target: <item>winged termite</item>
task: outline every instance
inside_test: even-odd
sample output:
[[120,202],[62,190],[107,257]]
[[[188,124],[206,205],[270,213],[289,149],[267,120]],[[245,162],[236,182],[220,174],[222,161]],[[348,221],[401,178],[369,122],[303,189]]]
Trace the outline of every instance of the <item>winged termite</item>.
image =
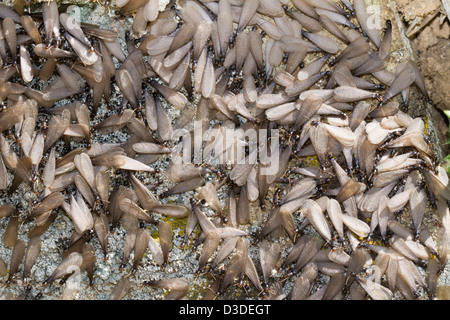
[[[209,260],[214,253],[217,249],[219,245],[221,238],[214,234],[210,235],[206,235],[203,246],[199,260],[198,269],[199,271],[203,271],[205,268]],[[217,261],[220,261],[223,252],[219,252],[222,253],[217,257]]]
[[364,238],[367,237],[370,231],[370,226],[361,220],[345,214],[342,215],[342,220],[345,226],[346,226],[353,232],[359,236]]
[[331,277],[329,282],[328,283],[322,298],[324,300],[330,300],[338,298],[345,284],[345,276],[341,274],[338,274]]
[[364,183],[359,183],[352,179],[350,179],[341,189],[338,194],[337,193],[336,199],[338,202],[342,202],[353,196],[357,194],[357,193],[364,192],[367,187]]
[[87,46],[82,42],[68,33],[66,31],[65,36],[66,40],[67,39],[77,55],[85,65],[93,65],[99,59],[100,59],[99,55],[94,51],[90,51],[90,48]]
[[130,289],[132,284],[128,276],[124,276],[118,280],[111,293],[109,297],[109,300],[120,300],[124,298]]
[[123,198],[119,205],[120,209],[125,213],[135,218],[136,219],[144,221],[151,223],[155,223],[156,222],[154,218],[137,205],[134,201],[128,198]]
[[357,277],[357,279],[360,284],[366,291],[370,296],[372,299],[377,300],[392,300],[393,296],[393,293],[387,288],[375,282],[359,277]]
[[58,7],[56,1],[52,1],[45,3],[42,7],[42,13],[44,22],[46,37],[47,42],[49,47],[52,42],[55,38],[57,44],[61,43],[60,42],[59,25],[60,23],[59,18]]
[[124,155],[116,155],[111,159],[111,163],[114,168],[119,169],[134,171],[139,171],[152,172],[152,174],[155,170],[151,167],[135,159],[128,157]]
[[315,74],[316,75],[311,76],[304,80],[300,81],[295,81],[293,85],[286,88],[286,92],[288,96],[293,97],[293,96],[297,96],[310,88],[321,79],[329,73],[325,71],[324,72],[320,72]]
[[33,181],[32,180],[33,175],[32,170],[31,171],[32,165],[31,158],[28,156],[23,156],[23,157],[19,159],[17,165],[16,169],[14,173],[14,178],[12,182],[11,189],[11,190],[15,190],[22,182],[24,182],[30,186],[34,191],[36,186],[35,186]]
[[59,16],[59,20],[61,24],[64,28],[67,31],[73,36],[75,37],[85,45],[91,48],[92,46],[91,42],[89,40],[86,36],[78,23],[73,17],[66,13],[61,13]]
[[438,278],[438,271],[440,267],[440,264],[437,259],[432,258],[428,260],[426,274],[426,282],[430,293],[428,294],[432,297],[434,297],[436,293]]
[[20,54],[20,65],[22,77],[25,82],[30,82],[33,80],[34,76],[32,68],[31,61],[28,50],[24,47],[26,46],[21,45],[19,50]]
[[198,188],[204,186],[205,182],[204,178],[200,177],[201,178],[193,178],[189,180],[179,182],[171,188],[163,193],[162,196],[164,197],[185,192],[188,191],[194,190]]
[[8,224],[5,229],[5,231],[3,237],[3,242],[5,246],[6,247],[10,248],[14,248],[18,240],[19,217],[17,214],[13,214],[10,218]]
[[331,136],[337,140],[342,146],[347,147],[352,147],[355,142],[356,138],[356,136],[350,128],[346,127],[339,127],[324,123],[319,124],[325,127],[325,128]]
[[[335,16],[329,16],[332,14],[328,14],[329,11],[324,10],[320,10],[320,21],[329,32],[345,43],[348,43],[348,40],[338,25],[338,23],[335,18]],[[338,18],[343,16],[340,15],[336,15]],[[342,21],[346,24],[348,22]],[[341,20],[338,21],[341,22]]]
[[20,23],[20,15],[17,13],[15,11],[5,4],[1,3],[3,4],[0,4],[0,17],[3,19],[10,17],[15,23]]
[[40,253],[42,245],[42,242],[39,236],[36,236],[32,238],[31,237],[26,249],[24,263],[22,277],[23,275],[23,280],[26,284],[27,283],[27,279],[29,276],[31,272],[31,270],[35,263]]
[[164,221],[160,221],[158,225],[158,231],[160,240],[160,244],[163,255],[164,263],[168,263],[169,259],[169,255],[172,245],[172,228],[170,224],[168,222]]
[[201,86],[201,90],[202,94],[205,98],[209,98],[214,94],[215,90],[216,81],[214,73],[214,67],[213,63],[212,56],[211,54],[208,54],[204,70],[202,77]]
[[399,193],[390,199],[388,203],[388,207],[391,212],[395,212],[402,209],[409,201],[411,192],[415,189],[411,189]]
[[161,266],[165,263],[164,256],[161,246],[154,240],[152,236],[150,236],[149,239],[148,244],[148,248],[152,255],[152,259],[160,266]]
[[13,61],[16,61],[17,55],[17,40],[16,29],[14,21],[9,17],[7,17],[3,20],[2,25],[4,37],[8,46],[10,53],[12,57]]
[[281,248],[278,243],[271,243],[265,240],[260,244],[259,248],[259,252],[260,260],[263,276],[264,285],[268,287],[269,279],[271,276],[272,271],[275,267],[277,263],[279,256],[281,252]]
[[421,159],[410,158],[415,154],[411,153],[404,153],[406,154],[399,155],[392,158],[382,158],[377,164],[376,168],[377,172],[383,172],[390,171],[412,167],[420,163]]
[[139,230],[137,220],[133,217],[129,215],[125,215],[122,220],[122,222],[127,233],[126,234],[125,241],[123,246],[123,250],[120,268],[122,269],[127,263],[132,252],[133,252],[136,242],[136,237]]
[[233,28],[232,11],[230,2],[227,0],[219,0],[219,13],[217,17],[218,36],[220,43],[220,52],[222,56],[225,56],[225,53],[228,47],[229,42],[231,37],[233,33]]
[[54,281],[62,278],[75,272],[79,271],[83,261],[82,255],[78,252],[73,252],[61,261],[49,277],[44,281],[44,285],[50,284]]
[[147,210],[151,210],[157,204],[157,200],[153,193],[138,179],[132,174],[129,175],[134,191],[135,191],[140,203],[143,207],[143,208]]
[[137,34],[141,34],[144,32],[148,22],[144,17],[145,12],[144,11],[144,7],[140,7],[135,14],[135,18],[133,21],[133,27],[132,25],[133,31]]
[[[306,270],[298,277],[297,277],[289,294],[288,299],[291,300],[305,300],[309,296],[312,285],[312,283],[317,276],[317,268],[311,267],[307,272]],[[313,266],[314,264],[312,263],[308,266]],[[308,271],[312,269],[314,271]]]
[[303,33],[301,34],[307,38],[324,51],[333,54],[337,53],[339,50],[339,46],[335,41],[331,39],[317,34],[304,31]]
[[377,224],[382,238],[385,241],[388,225],[389,220],[391,217],[390,211],[388,207],[388,197],[384,196],[380,198],[379,202],[379,206],[372,216],[371,225],[370,224],[371,231],[372,233]]
[[155,21],[158,17],[159,13],[158,1],[152,0],[153,1],[148,1],[146,5],[144,7],[145,15],[144,15],[146,20],[150,22],[151,22]]
[[139,229],[136,236],[136,242],[134,248],[134,253],[133,262],[132,273],[135,273],[147,249],[149,239],[151,236],[149,232],[146,228],[139,228]]
[[76,92],[79,90],[79,86],[78,82],[79,80],[76,74],[71,69],[71,68],[64,64],[58,64],[57,62],[56,66],[59,73],[67,88],[71,91]]
[[331,241],[331,235],[330,228],[320,207],[314,200],[309,199],[304,202],[303,209],[310,222],[314,227],[327,241]]
[[342,211],[339,203],[338,201],[334,199],[330,199],[327,204],[327,208],[326,208],[328,216],[332,222],[333,226],[341,239],[345,238],[344,237],[344,232],[343,225],[344,227],[342,216]]
[[17,167],[17,164],[19,159],[17,155],[13,150],[11,146],[8,142],[3,135],[0,135],[0,148],[4,164],[8,169],[13,170]]
[[[91,285],[93,284],[94,270],[96,261],[95,250],[92,244],[88,243],[85,243],[82,248],[81,250],[83,262],[80,268],[81,270],[85,270],[89,279],[89,281]],[[76,273],[69,278],[76,277]]]
[[186,88],[189,87],[184,84],[187,80],[191,81],[190,75],[190,71],[189,67],[190,67],[191,54],[189,51],[185,56],[181,62],[175,69],[169,83],[169,88],[171,89],[180,90],[184,85]]
[[288,102],[290,103],[283,104],[266,110],[266,115],[269,120],[274,121],[278,120],[284,117],[285,117],[296,110],[294,102]]
[[[283,42],[279,41],[274,41],[268,52],[266,52],[266,56],[267,62],[266,67],[268,66],[273,69],[273,67],[279,64],[283,61],[283,51],[284,53],[283,46]],[[273,24],[269,23],[267,23],[271,25]],[[268,71],[267,69],[266,72]]]
[[[190,41],[178,48],[172,52],[171,52],[169,48],[169,54],[164,59],[163,63],[165,68],[169,70],[173,70],[183,59],[190,51],[192,47],[192,41]],[[172,43],[172,47],[174,44],[176,39],[176,37]]]
[[303,0],[294,0],[292,4],[302,12],[315,19],[319,19],[319,17],[316,12],[315,8],[307,1]]
[[216,187],[211,183],[207,182],[204,186],[198,189],[198,192],[197,196],[200,200],[204,200],[208,203],[211,208],[212,209],[220,215],[222,214],[222,208],[218,196]]
[[330,55],[326,55],[323,57],[319,58],[304,68],[300,70],[297,74],[297,79],[300,80],[304,80],[313,75],[319,72],[326,62],[329,59]]
[[170,140],[172,138],[173,134],[173,129],[169,118],[159,99],[160,98],[155,98],[156,113],[157,131],[158,134],[160,138],[164,141]]
[[72,220],[74,224],[75,229],[78,233],[82,233],[85,231],[92,229],[94,225],[94,221],[91,213],[84,203],[84,201],[78,196],[76,200],[72,194],[70,197],[70,205],[67,209],[66,212]]
[[238,242],[236,248],[236,252],[230,260],[228,264],[226,272],[220,286],[219,291],[220,293],[231,284],[235,279],[243,276],[243,274],[246,262],[245,258],[248,253],[248,242],[243,240]]
[[312,9],[312,10],[317,18],[314,18],[308,15],[309,14],[304,14],[303,11],[291,10],[288,13],[291,18],[297,20],[301,25],[303,27],[310,32],[317,32],[321,30],[322,28],[321,24],[317,21],[318,17],[314,9]]
[[31,16],[26,15],[22,15],[21,17],[20,15],[20,21],[22,26],[28,35],[32,40],[35,44],[37,44],[42,43],[42,39],[38,29],[34,21]]
[[102,214],[95,216],[94,223],[94,230],[98,238],[102,248],[104,255],[105,259],[107,259],[108,249],[108,227],[109,225],[107,216],[103,214]]
[[81,175],[91,188],[94,191],[96,191],[95,186],[95,177],[94,168],[92,162],[90,158],[87,154],[83,152],[78,155],[75,155],[74,160],[75,165],[77,169]]
[[417,268],[411,260],[400,257],[398,261],[399,273],[398,272],[397,284],[403,280],[404,281],[404,285],[414,292],[416,295],[417,291],[419,285],[426,290],[426,284],[420,273]]
[[397,69],[397,74],[394,80],[391,84],[389,88],[383,97],[383,103],[387,101],[413,84],[416,76],[415,71],[411,64],[407,62],[407,63],[399,65]]
[[392,248],[398,252],[400,254],[410,260],[417,262],[418,260],[417,256],[416,256],[407,244],[403,239],[395,235],[390,239],[389,238],[389,242]]
[[64,247],[64,250],[62,256],[63,258],[67,257],[70,253],[77,252],[82,253],[83,249],[83,248],[88,242],[91,239],[92,235],[91,231],[86,231],[82,233],[77,233],[79,232],[74,231],[71,236],[67,243]]
[[238,32],[239,32],[245,28],[252,19],[257,10],[259,6],[260,2],[259,0],[250,0],[252,1],[248,1],[244,2],[244,5],[243,5],[241,14],[239,18],[238,28]]
[[5,111],[2,112],[0,116],[0,130],[3,131],[10,128],[20,121],[20,117],[22,116],[21,108],[19,104],[14,107],[9,108]]
[[34,47],[34,51],[36,55],[42,57],[51,59],[52,58],[73,58],[75,55],[75,53],[69,51],[54,47],[47,48],[44,44],[40,43],[42,44],[38,44]]
[[366,5],[364,0],[358,0],[353,3],[353,7],[355,11],[356,16],[359,22],[362,29],[377,47],[380,47],[381,39],[380,30],[377,28],[369,25],[371,22],[371,18],[368,13]]
[[307,267],[307,265],[319,251],[323,245],[323,241],[316,237],[307,237],[303,247],[300,252],[293,268],[290,272],[290,274],[294,274],[299,271]]
[[420,118],[416,118],[408,125],[404,133],[399,137],[387,143],[386,146],[391,147],[399,147],[403,146],[405,147],[410,146],[414,146],[418,151],[426,154],[430,154],[430,147],[425,141],[423,134],[423,129],[424,125],[422,120]]
[[188,293],[190,289],[190,285],[187,279],[180,278],[173,278],[169,279],[164,279],[156,281],[145,281],[144,284],[152,286],[162,288],[170,291],[165,297],[166,300],[173,300],[180,299]]
[[150,142],[141,142],[133,144],[133,148],[137,153],[152,154],[159,154],[170,153],[171,151],[170,149],[154,143]]
[[178,218],[183,218],[187,216],[189,212],[188,208],[186,206],[178,204],[160,204],[162,205],[157,205],[152,208],[152,211],[166,216]]
[[49,211],[51,211],[59,207],[63,204],[64,200],[64,197],[62,193],[58,192],[52,192],[43,199],[39,204],[39,205],[32,210],[29,215],[30,218],[35,218]]
[[295,243],[291,250],[283,262],[281,266],[283,268],[290,265],[291,264],[298,260],[299,257],[306,244],[311,238],[311,237],[307,235],[303,235],[298,238],[297,238]]
[[328,132],[324,127],[319,125],[317,126],[311,125],[308,132],[313,147],[316,154],[323,169],[326,166],[327,150],[329,136]]
[[107,118],[100,122],[95,125],[94,128],[98,129],[100,133],[107,133],[115,131],[120,129],[127,125],[127,124],[130,120],[135,115],[133,110],[129,109],[125,109],[122,114],[117,113],[113,114]]
[[14,211],[15,210],[15,206],[12,204],[3,204],[1,205],[0,206],[0,216],[1,218],[10,216]]
[[210,235],[212,236],[217,235],[221,238],[233,237],[238,236],[243,236],[247,235],[247,232],[241,230],[233,227],[216,227],[192,200],[191,202],[192,207],[197,217],[199,223],[202,229],[206,236]]
[[118,85],[121,91],[124,95],[126,99],[130,102],[133,107],[137,107],[138,105],[138,98],[136,95],[134,88],[133,80],[131,76],[129,71],[126,69],[120,69],[116,71],[115,77]]
[[24,258],[25,253],[26,249],[26,245],[24,241],[20,239],[15,243],[11,254],[11,258],[9,266],[9,271],[8,276],[7,283],[10,283],[14,277],[18,270],[21,263]]
[[245,264],[244,269],[245,274],[249,280],[250,280],[257,290],[261,291],[263,288],[259,279],[259,276],[257,271],[255,265],[249,255],[247,255]]
[[409,202],[411,211],[411,215],[413,220],[413,224],[416,230],[416,233],[419,233],[421,228],[423,218],[425,213],[426,199],[426,195],[424,191],[420,190],[412,189],[411,193],[410,194]]
[[70,123],[70,111],[63,111],[63,114],[60,116],[53,116],[48,125],[47,133],[44,145],[44,152],[50,148],[58,140],[68,127]]

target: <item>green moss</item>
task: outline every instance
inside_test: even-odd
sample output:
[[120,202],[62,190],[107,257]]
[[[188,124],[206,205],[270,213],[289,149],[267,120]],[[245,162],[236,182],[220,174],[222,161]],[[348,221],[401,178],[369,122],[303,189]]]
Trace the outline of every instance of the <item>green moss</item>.
[[[165,216],[161,218],[163,221],[168,222],[171,226],[173,231],[174,230],[178,230],[177,234],[183,238],[185,234],[185,230],[188,218],[179,218],[167,217]],[[199,228],[195,228],[190,238],[192,239],[196,239],[200,233],[200,229]],[[156,231],[155,231],[151,234],[155,241],[159,242],[159,234],[157,228]],[[185,246],[185,250],[191,249],[193,241],[189,241]]]

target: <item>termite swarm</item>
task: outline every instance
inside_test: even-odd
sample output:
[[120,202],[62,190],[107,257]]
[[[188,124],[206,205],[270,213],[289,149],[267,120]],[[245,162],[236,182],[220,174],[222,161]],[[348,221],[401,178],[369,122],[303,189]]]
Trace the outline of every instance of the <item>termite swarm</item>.
[[[31,7],[28,1],[18,0],[13,8],[0,4],[0,155],[0,214],[4,228],[1,251],[9,254],[0,265],[6,287],[19,286],[21,294],[7,298],[44,299],[53,286],[64,287],[62,298],[93,297],[72,284],[80,273],[94,290],[105,262],[116,266],[121,279],[111,284],[110,299],[134,298],[144,293],[156,299],[229,299],[237,296],[253,299],[394,299],[435,299],[439,276],[448,261],[450,186],[426,130],[427,119],[408,115],[411,90],[421,91],[424,104],[429,102],[424,80],[414,60],[404,60],[388,69],[392,40],[398,30],[389,19],[379,29],[371,27],[365,1],[258,0],[116,1],[115,7],[108,1],[99,3],[115,24],[131,16],[131,27],[120,34],[115,27],[101,27],[75,19],[70,8],[49,0]],[[42,267],[47,244],[54,236],[59,255],[43,279],[35,278],[36,268]],[[267,132],[264,138],[236,134],[231,142],[226,140],[229,128],[237,132]],[[269,152],[277,157],[277,170],[269,171],[271,163],[254,156]],[[195,127],[203,132],[198,151]],[[238,160],[235,148],[242,147],[244,162]],[[209,284],[206,291],[198,284],[201,278]],[[181,270],[174,266],[182,259],[185,264]]]

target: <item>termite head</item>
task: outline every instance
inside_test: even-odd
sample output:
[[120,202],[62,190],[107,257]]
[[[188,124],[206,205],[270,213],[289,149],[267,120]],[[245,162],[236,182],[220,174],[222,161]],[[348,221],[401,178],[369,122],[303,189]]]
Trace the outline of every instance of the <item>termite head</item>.
[[390,19],[386,20],[387,29],[388,28],[392,26],[392,23]]
[[38,300],[42,299],[43,295],[42,292],[39,292],[34,298],[34,300]]
[[234,34],[230,37],[229,42],[230,49],[231,48],[233,48],[235,44],[236,36],[236,34]]

